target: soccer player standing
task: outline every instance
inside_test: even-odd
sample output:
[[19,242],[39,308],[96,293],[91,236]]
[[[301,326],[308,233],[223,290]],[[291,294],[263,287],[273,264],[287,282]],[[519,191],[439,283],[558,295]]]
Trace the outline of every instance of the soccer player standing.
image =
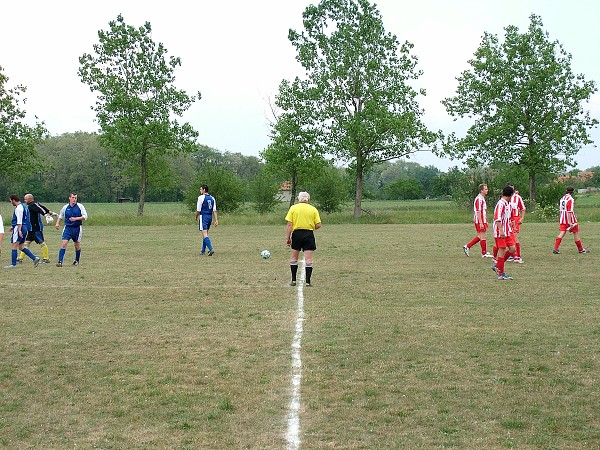
[[22,204],[18,195],[12,194],[10,197],[10,202],[15,208],[12,219],[10,231],[12,232],[11,239],[11,256],[12,264],[4,267],[6,269],[15,268],[17,265],[18,250],[23,251],[27,256],[33,260],[35,268],[39,265],[40,259],[33,254],[30,250],[25,248],[24,243],[27,235],[31,228],[29,216],[29,210]]
[[300,251],[304,251],[305,258],[306,278],[306,286],[311,286],[311,279],[313,268],[313,253],[316,249],[316,244],[314,234],[314,230],[321,228],[321,220],[317,209],[313,206],[309,204],[310,196],[308,192],[299,192],[298,197],[299,203],[291,206],[288,211],[285,218],[287,222],[286,231],[286,245],[291,247],[290,267],[291,273],[291,280],[289,284],[292,286],[296,285],[296,280],[298,265],[298,260]]
[[485,196],[488,194],[488,186],[485,184],[479,184],[479,193],[475,199],[473,204],[474,218],[474,223],[476,231],[476,236],[467,244],[462,247],[466,256],[470,256],[470,248],[478,242],[480,243],[482,257],[493,257],[487,250],[487,245],[486,234],[488,226],[486,215],[487,207]]
[[71,193],[69,197],[69,203],[62,207],[56,222],[55,227],[58,231],[61,219],[64,219],[64,224],[61,247],[58,257],[57,267],[62,267],[67,245],[70,239],[73,241],[75,249],[75,258],[72,264],[74,266],[79,265],[81,251],[82,225],[83,221],[87,220],[88,216],[87,212],[83,204],[77,202],[77,193]]
[[[49,263],[49,251],[46,243],[45,242],[43,231],[44,230],[43,217],[49,214],[56,215],[42,204],[34,200],[33,194],[28,193],[23,197],[30,214],[31,229],[28,234],[25,241],[25,245],[28,249],[31,242],[35,242],[40,245],[42,253],[42,263]],[[18,258],[18,262],[22,262],[25,253],[21,252]]]
[[210,195],[208,186],[205,184],[200,187],[200,196],[198,197],[195,218],[198,222],[198,227],[201,232],[203,237],[201,255],[204,255],[208,248],[208,256],[212,256],[214,253],[211,241],[208,234],[212,221],[213,215],[215,220],[214,223],[215,227],[218,226],[218,218],[216,206],[216,200]]
[[568,186],[566,190],[566,194],[562,197],[559,203],[559,229],[560,231],[558,236],[555,241],[555,245],[553,251],[554,254],[560,254],[559,248],[563,238],[567,232],[573,233],[574,240],[580,254],[590,253],[588,249],[584,248],[579,237],[579,227],[574,210],[575,201],[572,195],[574,191],[574,186]]
[[[522,198],[519,194],[519,190],[515,190],[511,198],[510,203],[511,208],[512,212],[513,228],[514,233],[515,237],[515,250],[514,263],[522,263],[521,252],[520,237],[520,229],[525,217],[526,209],[525,205]],[[509,186],[514,187],[511,183]]]
[[505,264],[506,260],[510,254],[515,252],[514,243],[514,239],[511,224],[511,208],[509,203],[514,191],[510,185],[503,187],[502,196],[498,201],[495,207],[494,214],[494,221],[493,228],[495,240],[495,245],[498,249],[497,262],[491,267],[498,275],[498,279],[503,280],[512,280],[512,277],[508,276],[505,271]]

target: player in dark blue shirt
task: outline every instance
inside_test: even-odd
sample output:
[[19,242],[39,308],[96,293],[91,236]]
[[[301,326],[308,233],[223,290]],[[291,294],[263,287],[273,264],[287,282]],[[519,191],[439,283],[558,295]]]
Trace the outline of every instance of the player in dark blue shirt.
[[201,254],[204,255],[208,247],[208,256],[212,256],[214,253],[211,241],[208,234],[214,215],[214,223],[215,227],[218,226],[218,218],[215,199],[209,193],[208,186],[205,184],[200,187],[200,196],[198,197],[195,218],[198,222],[199,229],[202,233],[203,238]]
[[75,259],[72,264],[75,266],[79,265],[81,250],[82,224],[88,217],[86,210],[83,204],[77,202],[77,194],[71,193],[69,197],[69,203],[62,207],[54,228],[59,229],[61,219],[64,219],[64,224],[61,247],[58,257],[57,267],[62,267],[67,245],[69,240],[73,240],[75,251]]

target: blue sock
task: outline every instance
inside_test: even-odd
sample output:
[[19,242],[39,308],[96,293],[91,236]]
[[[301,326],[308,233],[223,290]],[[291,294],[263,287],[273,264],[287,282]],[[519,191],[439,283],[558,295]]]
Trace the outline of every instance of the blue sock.
[[202,244],[202,248],[201,253],[205,253],[206,249],[206,244],[205,239],[203,239]]
[[203,244],[204,246],[205,244],[209,251],[213,251],[212,245],[209,237],[208,236],[203,240]]
[[36,256],[27,248],[25,248],[22,250],[25,254],[26,255],[33,260],[35,260]]
[[76,250],[75,253],[75,260],[77,261],[81,260],[80,259],[81,250]]
[[58,260],[59,263],[62,263],[63,261],[66,250],[61,248],[59,251]]
[[11,253],[12,263],[13,267],[14,266],[17,264],[17,257],[18,251],[15,249],[13,249]]

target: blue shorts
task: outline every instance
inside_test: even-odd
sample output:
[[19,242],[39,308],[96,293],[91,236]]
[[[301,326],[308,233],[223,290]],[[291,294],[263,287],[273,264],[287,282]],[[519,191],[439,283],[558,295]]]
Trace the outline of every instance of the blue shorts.
[[200,231],[205,230],[209,231],[212,221],[212,215],[202,215],[199,220],[198,223],[198,227]]
[[62,240],[73,240],[73,242],[81,242],[82,234],[82,227],[81,225],[79,226],[65,226],[63,230],[62,236]]
[[27,232],[24,232],[22,237],[20,237],[18,231],[18,227],[14,227],[12,232],[11,239],[11,244],[16,243],[23,244],[25,241],[27,236]]

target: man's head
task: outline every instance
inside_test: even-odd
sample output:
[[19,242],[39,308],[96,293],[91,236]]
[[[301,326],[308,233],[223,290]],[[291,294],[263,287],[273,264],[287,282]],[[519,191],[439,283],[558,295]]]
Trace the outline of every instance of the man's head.
[[514,189],[512,186],[508,185],[504,187],[502,193],[503,197],[506,197],[511,198],[514,193]]
[[205,194],[209,193],[209,189],[208,185],[204,184],[200,187],[200,192],[201,194]]
[[20,199],[19,195],[15,194],[11,194],[13,195],[10,195],[9,200],[13,205],[20,203],[21,200]]
[[33,202],[34,198],[32,194],[28,193],[24,195],[24,200],[26,204]]
[[484,195],[486,195],[488,191],[488,187],[487,184],[480,184],[479,187],[479,192]]
[[569,186],[566,188],[566,192],[569,194],[573,194],[574,191],[574,187],[573,186]]
[[76,193],[71,193],[69,197],[69,202],[71,206],[73,206],[77,203],[77,199],[78,197]]
[[308,203],[310,200],[310,196],[308,192],[303,191],[298,194],[298,200],[299,202]]

